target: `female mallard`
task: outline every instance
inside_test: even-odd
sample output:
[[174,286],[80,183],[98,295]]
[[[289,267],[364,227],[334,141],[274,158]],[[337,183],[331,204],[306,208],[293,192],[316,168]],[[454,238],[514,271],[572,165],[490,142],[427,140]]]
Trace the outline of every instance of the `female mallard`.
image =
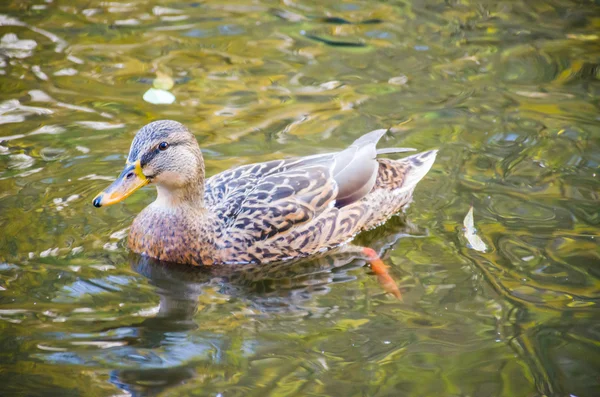
[[[241,166],[218,174],[206,180],[203,157],[194,135],[180,123],[166,120],[153,122],[143,127],[136,135],[131,146],[126,167],[115,182],[93,200],[94,206],[111,205],[124,199],[142,186],[152,183],[157,186],[158,198],[136,217],[129,232],[129,246],[132,251],[165,261],[193,264],[263,263],[310,255],[338,246],[352,239],[358,232],[375,227],[402,209],[410,200],[415,187],[431,168],[438,151],[432,150],[398,160],[377,159],[376,144],[386,131],[377,129],[363,136],[341,152]],[[408,149],[384,149],[378,153],[400,152]],[[375,259],[371,249],[366,254]]]

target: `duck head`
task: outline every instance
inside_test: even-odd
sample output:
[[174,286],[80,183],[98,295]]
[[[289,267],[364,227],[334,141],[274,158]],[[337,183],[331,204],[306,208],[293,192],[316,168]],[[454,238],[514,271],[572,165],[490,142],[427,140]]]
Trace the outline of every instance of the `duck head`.
[[201,205],[203,200],[204,178],[204,161],[196,139],[192,133],[182,124],[172,120],[162,120],[149,123],[139,130],[133,140],[125,167],[117,179],[103,191],[94,198],[93,203],[95,207],[107,206],[120,202],[142,187],[151,183],[156,185],[158,193],[157,202],[167,205],[175,205],[187,202]]

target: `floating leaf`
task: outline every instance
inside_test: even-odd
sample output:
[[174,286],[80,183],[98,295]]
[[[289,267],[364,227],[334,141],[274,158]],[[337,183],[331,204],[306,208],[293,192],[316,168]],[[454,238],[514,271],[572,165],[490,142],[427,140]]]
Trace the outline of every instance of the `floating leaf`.
[[171,104],[176,100],[175,96],[171,93],[165,90],[159,89],[151,88],[144,94],[143,98],[145,101],[154,104]]
[[476,230],[474,226],[473,210],[473,206],[471,206],[469,211],[465,217],[463,222],[464,228],[464,235],[470,245],[470,248],[480,252],[485,252],[487,249],[486,245],[480,237],[476,234]]

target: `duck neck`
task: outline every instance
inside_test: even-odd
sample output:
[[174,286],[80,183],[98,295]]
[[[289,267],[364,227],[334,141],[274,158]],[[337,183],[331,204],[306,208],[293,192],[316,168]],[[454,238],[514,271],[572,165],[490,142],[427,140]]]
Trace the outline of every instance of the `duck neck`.
[[202,182],[201,184],[194,186],[188,186],[176,189],[170,189],[164,186],[157,184],[157,197],[155,203],[155,205],[166,208],[175,208],[185,206],[199,209],[204,207],[204,187]]

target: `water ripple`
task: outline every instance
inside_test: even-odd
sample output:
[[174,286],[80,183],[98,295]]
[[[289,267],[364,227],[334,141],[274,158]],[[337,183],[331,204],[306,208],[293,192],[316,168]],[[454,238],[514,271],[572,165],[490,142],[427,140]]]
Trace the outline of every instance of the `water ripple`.
[[[598,284],[599,186],[597,6],[569,1],[485,2],[338,2],[318,1],[160,2],[3,3],[0,9],[0,318],[3,373],[14,381],[3,384],[5,394],[23,394],[23,386],[56,394],[86,394],[91,386],[111,395],[187,394],[226,395],[355,395],[410,395],[592,395],[599,384],[591,360],[598,334],[594,321],[600,302]],[[161,118],[178,119],[199,138],[209,174],[247,163],[339,150],[366,131],[386,127],[385,147],[439,148],[437,164],[419,186],[406,216],[360,236],[359,243],[379,249],[404,294],[402,303],[387,298],[359,258],[324,259],[232,274],[137,262],[128,257],[125,238],[131,220],[153,197],[152,189],[143,189],[124,204],[97,211],[89,200],[118,175],[135,131],[148,121]],[[171,103],[149,104],[142,97],[151,88],[167,90],[177,99]],[[474,222],[467,230],[486,244],[485,251],[465,238],[464,218],[472,205]]]

